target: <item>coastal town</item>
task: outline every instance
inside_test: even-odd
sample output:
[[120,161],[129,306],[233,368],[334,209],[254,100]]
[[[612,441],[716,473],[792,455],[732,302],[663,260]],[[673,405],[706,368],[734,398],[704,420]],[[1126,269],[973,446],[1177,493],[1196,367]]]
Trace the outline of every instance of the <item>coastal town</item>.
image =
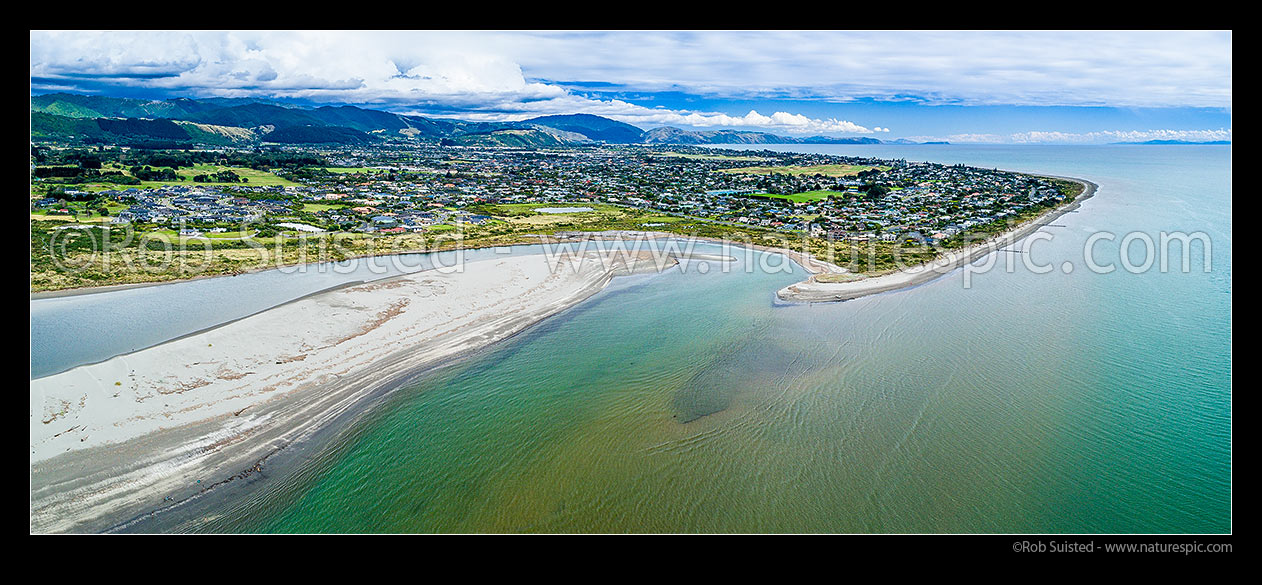
[[968,237],[992,232],[1073,198],[1076,184],[1001,170],[864,157],[705,148],[608,145],[538,149],[429,145],[357,147],[149,152],[113,146],[79,148],[40,146],[32,147],[32,248],[48,247],[57,232],[70,226],[121,228],[172,244],[193,241],[219,248],[286,244],[319,236],[357,238],[411,235],[420,238],[402,248],[432,247],[446,235],[459,234],[462,246],[479,245],[480,237],[496,236],[492,244],[501,245],[560,231],[645,230],[708,236],[802,239],[811,247],[846,245],[918,246],[927,260],[935,250],[956,247]]
[[995,553],[1025,558],[1071,551],[1129,560],[1135,552],[1218,559],[1234,550],[1232,30],[596,29],[192,29],[30,30],[28,458],[29,534],[827,535],[888,555]]

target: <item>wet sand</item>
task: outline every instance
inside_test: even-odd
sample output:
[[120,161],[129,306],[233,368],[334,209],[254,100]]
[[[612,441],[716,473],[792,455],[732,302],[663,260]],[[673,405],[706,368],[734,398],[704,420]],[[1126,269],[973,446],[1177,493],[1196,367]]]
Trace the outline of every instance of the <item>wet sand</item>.
[[431,270],[320,293],[202,332],[140,351],[31,381],[30,439],[31,527],[32,532],[97,532],[191,498],[264,469],[270,456],[314,433],[368,397],[422,371],[499,341],[600,291],[616,275],[658,271],[676,264],[677,258],[647,253],[615,255],[592,252],[548,258],[538,254],[468,263],[462,272]]

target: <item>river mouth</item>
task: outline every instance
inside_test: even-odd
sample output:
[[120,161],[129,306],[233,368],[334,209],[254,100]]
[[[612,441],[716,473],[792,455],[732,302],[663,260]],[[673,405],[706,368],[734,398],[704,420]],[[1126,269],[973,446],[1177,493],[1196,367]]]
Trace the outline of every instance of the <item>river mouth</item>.
[[31,301],[31,379],[42,378],[210,330],[303,298],[345,287],[423,271],[525,254],[554,254],[567,249],[596,249],[611,247],[632,253],[662,247],[685,261],[694,250],[715,250],[710,254],[697,252],[697,267],[704,262],[717,270],[730,263],[725,248],[710,247],[710,242],[680,239],[671,241],[620,234],[613,240],[592,239],[573,243],[535,244],[428,253],[410,253],[277,268],[234,276],[226,275],[183,281],[123,286],[104,291],[94,290],[71,291],[34,295]]
[[[903,291],[832,304],[780,305],[772,293],[806,275],[726,276],[721,270],[619,277],[598,295],[472,357],[399,383],[353,418],[339,419],[314,440],[282,449],[257,472],[191,504],[121,528],[130,532],[358,533],[613,532],[900,533],[1225,533],[1231,530],[1231,248],[1215,248],[1212,273],[1039,275],[1022,268],[988,274],[967,290],[951,275]],[[1203,147],[997,148],[934,146],[932,156],[1094,178],[1102,193],[1063,219],[1055,241],[1040,251],[1050,261],[1081,259],[1083,240],[1095,230],[1205,229],[1217,242],[1230,240],[1230,161]],[[727,354],[741,354],[755,375],[745,376]]]
[[[127,485],[141,486],[140,478],[153,475],[159,467],[177,470],[150,488],[128,487],[126,492],[119,492],[120,511],[101,510],[77,520],[55,517],[60,506],[71,505],[82,493],[107,491],[100,482],[111,480],[93,471],[84,481],[60,479],[69,468],[91,461],[115,461],[109,445],[79,447],[81,454],[59,456],[41,455],[38,463],[33,463],[33,499],[38,500],[32,516],[51,523],[49,529],[132,531],[168,526],[178,528],[186,525],[180,518],[207,518],[205,511],[222,507],[225,500],[222,494],[251,493],[259,487],[269,485],[267,478],[296,473],[286,468],[286,463],[310,458],[311,446],[335,440],[340,435],[328,425],[354,425],[358,417],[399,385],[442,366],[467,359],[468,351],[455,351],[466,344],[442,343],[451,347],[437,363],[432,357],[413,358],[413,350],[400,350],[354,379],[332,378],[314,383],[332,388],[327,392],[296,394],[282,402],[234,404],[225,413],[228,434],[191,419],[164,432],[143,435],[123,442],[124,451],[143,449],[143,445],[165,441],[178,448],[157,448],[154,458],[147,456],[110,465],[126,469]],[[536,266],[544,280],[574,278],[566,264],[576,257],[596,255],[584,263],[580,273],[591,273],[589,278],[606,275],[574,292],[573,300],[550,301],[548,306],[562,309],[600,292],[616,275],[647,284],[640,276],[659,276],[662,271],[678,266],[680,275],[686,273],[679,260],[731,265],[738,259],[724,255],[641,252],[580,252],[563,254],[554,260],[559,263],[545,269],[545,258],[538,254],[488,261],[498,266],[512,261]],[[420,278],[442,283],[449,276],[425,272],[359,284],[289,302],[274,310],[306,311],[305,304],[330,302],[335,295],[398,294],[399,287]],[[228,347],[231,352],[232,340],[238,337],[234,331],[262,319],[276,319],[269,310],[258,315],[146,350],[82,368],[117,369],[114,364],[124,357],[134,363],[153,351],[163,351],[178,344],[202,344],[212,336],[216,337],[206,347]],[[532,315],[511,324],[476,335],[468,341],[474,349],[515,335],[538,319]],[[206,367],[217,367],[218,380],[235,382],[256,372],[260,365],[236,375],[226,369],[228,361],[205,358]],[[82,434],[82,440],[110,441],[87,427],[73,427],[54,436],[64,443]],[[296,361],[298,367],[318,366],[307,353],[274,361],[278,370]],[[81,369],[72,372],[32,381],[42,388]],[[404,309],[391,304],[380,323],[386,323]],[[315,312],[340,311],[344,303],[339,301]],[[129,381],[116,390],[131,393],[134,381]],[[373,330],[374,326],[345,338],[349,341]],[[491,270],[479,264],[473,266],[474,274]],[[68,491],[59,492],[51,486],[63,483]],[[282,421],[306,420],[298,427]],[[141,503],[161,496],[158,505]],[[148,377],[148,369],[131,363]],[[170,452],[170,459],[161,459],[160,452]],[[549,308],[539,315],[549,315],[557,309]],[[416,297],[409,292],[401,301]],[[138,515],[133,511],[138,507],[145,509]],[[185,409],[205,408],[194,404]],[[202,383],[188,387],[195,391]],[[197,462],[208,457],[206,464]]]

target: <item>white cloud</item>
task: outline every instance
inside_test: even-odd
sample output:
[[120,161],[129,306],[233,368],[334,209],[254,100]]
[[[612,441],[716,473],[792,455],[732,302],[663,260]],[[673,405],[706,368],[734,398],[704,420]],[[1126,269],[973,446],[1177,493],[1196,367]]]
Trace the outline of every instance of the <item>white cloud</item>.
[[1174,140],[1194,142],[1225,141],[1232,141],[1232,129],[1181,130],[1167,129],[1151,129],[1149,130],[1116,130],[1075,133],[1055,131],[1032,131],[1008,134],[967,133],[944,136],[912,136],[907,138],[917,141],[949,141],[955,143],[1028,144],[1101,144],[1121,142],[1143,142],[1153,140]]
[[846,101],[858,98],[899,99],[910,97],[931,102],[977,104],[1230,107],[1231,94],[1231,31],[745,31],[663,32],[621,31],[592,34],[544,35],[505,39],[504,46],[512,45],[518,63],[534,77],[564,80],[602,79],[645,90],[681,89],[720,96],[796,96]]
[[784,131],[795,134],[822,133],[846,133],[869,134],[875,131],[845,120],[809,118],[803,115],[779,111],[767,117],[753,109],[743,116],[731,116],[719,113],[695,113],[663,112],[656,110],[650,110],[643,116],[627,115],[636,118],[641,124],[652,125],[680,125],[698,128],[753,128]]
[[[1231,31],[1002,31],[998,32],[808,31],[683,32],[663,31],[560,32],[430,31],[194,31],[74,32],[31,31],[30,69],[33,86],[45,90],[84,88],[98,90],[147,88],[172,95],[291,98],[326,103],[355,103],[403,113],[487,120],[514,120],[545,114],[587,112],[646,127],[676,125],[697,128],[743,128],[795,134],[885,134],[891,129],[785,111],[740,114],[643,106],[605,96],[591,97],[565,89],[591,83],[634,94],[666,91],[720,99],[789,98],[838,103],[863,99],[973,105],[1106,105],[1116,107],[1206,107],[1231,109]],[[935,138],[963,142],[1080,142],[1133,140],[1119,137],[1030,132],[1020,135],[968,135]]]
[[294,97],[375,100],[444,99],[448,96],[489,95],[534,99],[559,92],[554,82],[600,80],[634,92],[668,90],[723,97],[804,97],[842,102],[859,98],[977,104],[1231,107],[1231,31],[1008,31],[986,32],[956,31],[819,31],[673,32],[669,31],[557,32],[430,31],[62,32],[31,31],[31,77],[56,79],[68,75],[170,75],[144,82],[156,87],[176,87],[221,94],[268,92]]
[[526,80],[519,65],[508,55],[470,47],[449,46],[427,33],[364,33],[343,31],[214,32],[85,32],[65,33],[32,31],[31,43],[31,76],[58,78],[91,75],[105,77],[148,73],[148,78],[126,78],[129,86],[192,90],[203,95],[257,95],[349,101],[391,100],[482,95],[513,95],[525,100],[564,93],[564,89]]
[[[869,134],[888,130],[873,130],[846,120],[809,118],[804,115],[780,112],[767,116],[753,110],[742,116],[733,116],[721,113],[679,111],[660,108],[648,108],[619,100],[592,100],[578,96],[566,95],[557,98],[528,104],[500,103],[491,106],[487,112],[454,112],[450,117],[474,121],[517,121],[541,115],[580,112],[599,115],[645,128],[664,126],[683,126],[702,129],[751,129],[802,135],[813,134]],[[422,111],[400,113],[422,114]]]
[[1139,142],[1153,140],[1173,140],[1201,142],[1231,140],[1231,129],[1207,130],[1164,130],[1100,131],[1084,133],[1070,133],[1051,131],[1035,131],[1011,134],[1011,141],[1015,143],[1093,143],[1116,142]]

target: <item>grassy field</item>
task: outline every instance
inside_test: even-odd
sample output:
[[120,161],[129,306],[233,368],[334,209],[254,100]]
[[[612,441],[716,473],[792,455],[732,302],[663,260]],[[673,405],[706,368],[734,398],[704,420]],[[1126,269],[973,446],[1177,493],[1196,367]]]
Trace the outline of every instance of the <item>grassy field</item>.
[[[200,164],[193,167],[176,169],[176,174],[184,179],[179,181],[142,181],[137,185],[123,185],[111,183],[98,183],[66,184],[65,188],[88,192],[107,190],[123,190],[130,188],[149,189],[175,185],[194,186],[200,185],[259,186],[296,186],[300,184],[280,177],[268,172],[242,167],[229,167],[217,165]],[[238,175],[249,179],[248,183],[223,183],[219,182],[197,183],[192,180],[194,176],[202,174],[212,174],[229,169]],[[103,165],[102,171],[121,171],[124,175],[133,176],[126,168],[116,163]],[[57,185],[56,181],[46,180],[39,183],[41,185]]]
[[207,232],[203,234],[204,237],[212,239],[238,239],[250,237],[253,237],[256,232],[255,230],[244,231],[240,230],[232,230],[234,231],[218,232]]
[[41,211],[31,213],[31,219],[41,221],[57,221],[75,223],[93,223],[110,222],[112,218],[109,216],[102,216],[94,212],[81,211],[71,215],[49,215]]
[[336,209],[344,209],[348,207],[345,205],[335,205],[311,203],[304,203],[301,211],[313,213]]
[[[203,164],[188,168],[181,168],[177,170],[177,174],[186,180],[175,184],[199,184],[192,182],[193,176],[201,174],[209,174],[229,170],[249,180],[248,185],[253,186],[296,186],[300,184],[279,177],[269,172],[241,167],[228,167],[216,165],[207,165]],[[219,184],[226,185],[235,185],[235,183],[201,183],[211,185]]]
[[68,202],[65,207],[71,210],[72,215],[50,214],[51,209],[40,209],[31,212],[31,220],[45,220],[75,222],[107,222],[111,220],[112,216],[127,208],[127,205],[112,201],[105,204],[108,214],[103,216],[98,213],[99,205],[90,205],[84,202]]
[[[577,228],[582,225],[619,220],[627,214],[622,208],[610,205],[581,205],[534,203],[526,204],[504,204],[492,206],[486,210],[492,216],[518,226],[534,228],[545,227],[556,227],[560,229]],[[577,211],[570,213],[542,213],[534,210],[541,208],[565,208],[567,207],[577,208],[588,207],[591,211]]]
[[758,196],[763,197],[788,200],[797,203],[804,203],[822,201],[826,200],[832,196],[842,196],[842,192],[826,190],[817,190],[793,194],[761,194]]
[[853,176],[863,171],[875,168],[881,170],[888,170],[889,167],[878,167],[859,165],[836,164],[834,165],[802,166],[753,166],[721,170],[724,172],[742,174],[767,174],[808,175],[821,175],[831,177],[838,177]]
[[[482,206],[476,210],[500,220],[490,227],[503,234],[518,232],[526,233],[553,230],[595,231],[614,230],[636,230],[647,229],[643,224],[660,224],[670,226],[693,220],[672,215],[661,214],[630,207],[592,203],[513,203]],[[592,210],[569,213],[543,213],[534,211],[539,208],[563,208],[567,207],[588,208]]]
[[31,220],[40,221],[52,221],[75,222],[76,218],[72,216],[58,215],[46,215],[42,212],[37,212],[31,213],[30,218]]

